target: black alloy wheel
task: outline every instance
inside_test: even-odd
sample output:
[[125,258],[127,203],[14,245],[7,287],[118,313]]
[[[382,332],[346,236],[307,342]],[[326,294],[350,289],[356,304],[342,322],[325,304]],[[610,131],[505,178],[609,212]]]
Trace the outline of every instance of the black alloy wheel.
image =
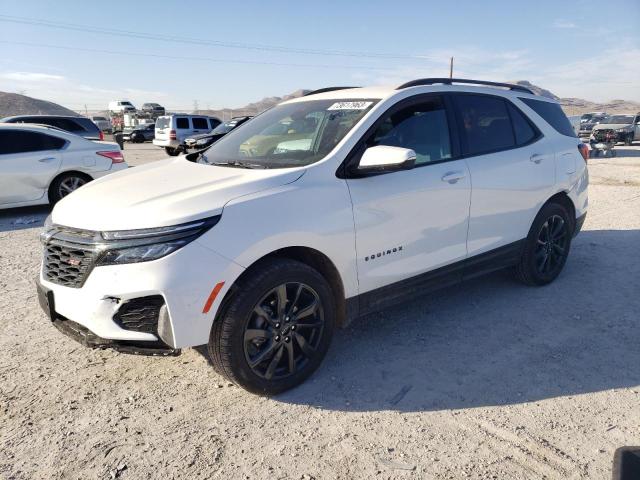
[[244,332],[244,349],[246,361],[255,374],[267,380],[283,379],[294,374],[305,366],[315,354],[323,334],[324,314],[318,294],[310,287],[302,283],[285,283],[269,291],[257,304],[254,308]]
[[560,215],[553,215],[544,222],[537,237],[537,248],[535,254],[536,267],[540,275],[545,276],[555,276],[563,266],[568,253],[569,233],[564,220]]
[[552,282],[562,271],[569,255],[575,224],[568,212],[568,208],[562,204],[553,202],[544,205],[536,217],[524,242],[521,258],[515,268],[516,278],[527,285],[541,286]]
[[213,322],[208,346],[208,350],[214,369],[231,381],[251,392],[262,395],[275,395],[299,385],[317,369],[327,353],[331,340],[336,319],[336,304],[333,290],[323,275],[311,266],[296,260],[285,258],[272,258],[260,261],[252,267],[237,281],[223,300]]

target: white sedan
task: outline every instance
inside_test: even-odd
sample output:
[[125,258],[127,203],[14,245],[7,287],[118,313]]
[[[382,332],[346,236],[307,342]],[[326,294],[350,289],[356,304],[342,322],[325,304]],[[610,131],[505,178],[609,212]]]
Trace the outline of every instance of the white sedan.
[[118,145],[114,143],[91,141],[56,128],[41,125],[0,123],[0,209],[54,203],[89,181],[128,167]]

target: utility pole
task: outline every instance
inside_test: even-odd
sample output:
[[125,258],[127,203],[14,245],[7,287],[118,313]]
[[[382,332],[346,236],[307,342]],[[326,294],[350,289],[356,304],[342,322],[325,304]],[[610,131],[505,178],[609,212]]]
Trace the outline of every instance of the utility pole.
[[193,103],[194,112],[192,112],[198,114],[199,108],[198,101],[196,100],[194,100]]
[[453,68],[454,56],[450,57],[450,69],[449,78],[452,79],[453,77]]

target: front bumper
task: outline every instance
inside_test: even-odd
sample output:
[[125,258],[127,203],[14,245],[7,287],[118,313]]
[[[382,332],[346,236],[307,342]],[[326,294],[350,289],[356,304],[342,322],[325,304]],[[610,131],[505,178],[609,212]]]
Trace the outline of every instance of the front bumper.
[[[156,348],[159,341],[163,340],[167,347],[174,350],[185,347],[200,345],[208,342],[211,326],[217,310],[227,290],[244,269],[240,266],[203,246],[195,240],[176,252],[157,260],[147,262],[119,265],[94,267],[80,288],[67,287],[47,280],[41,267],[39,282],[41,288],[51,292],[55,307],[51,316],[54,322],[60,319],[59,325],[75,332],[87,330],[91,335],[83,335],[87,343],[115,348],[132,342]],[[162,297],[166,317],[160,316],[156,330],[130,328],[118,319],[124,306],[142,298]],[[225,282],[211,308],[206,313],[203,308],[214,286],[220,282]]]

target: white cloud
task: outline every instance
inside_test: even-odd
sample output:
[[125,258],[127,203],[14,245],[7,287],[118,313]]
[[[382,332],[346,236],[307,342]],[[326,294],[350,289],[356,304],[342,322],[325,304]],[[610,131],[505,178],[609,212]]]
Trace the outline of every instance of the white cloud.
[[556,19],[553,24],[554,29],[555,28],[562,29],[573,29],[577,28],[577,25],[573,22],[561,19]]
[[8,72],[4,73],[0,73],[0,79],[10,80],[24,82],[42,82],[61,81],[65,80],[65,76],[33,72]]

